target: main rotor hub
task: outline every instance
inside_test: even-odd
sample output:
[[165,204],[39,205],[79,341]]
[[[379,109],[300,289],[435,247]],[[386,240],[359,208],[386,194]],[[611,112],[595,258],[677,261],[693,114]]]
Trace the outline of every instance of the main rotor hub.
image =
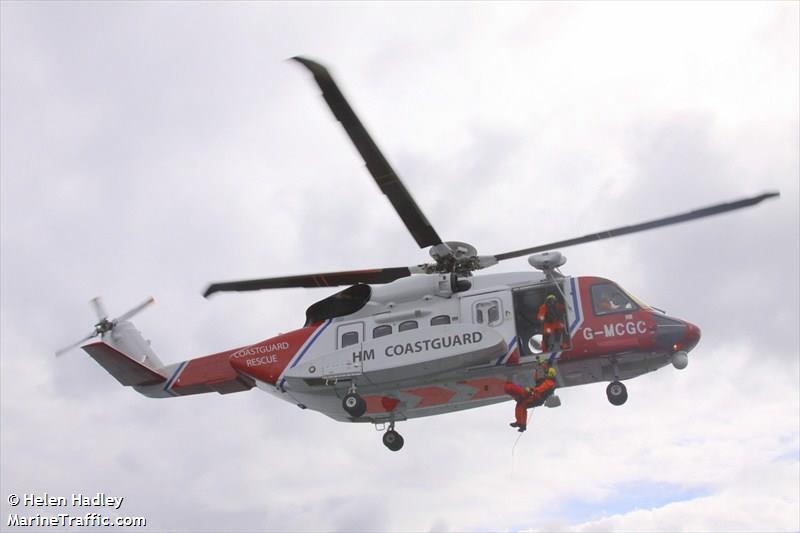
[[448,241],[432,246],[429,253],[434,259],[438,261],[447,257],[451,257],[456,260],[459,261],[477,256],[477,249],[470,244],[458,241]]
[[478,268],[477,263],[477,249],[470,244],[459,241],[447,241],[431,247],[429,252],[431,256],[436,262],[437,272],[454,272],[469,275],[469,272]]

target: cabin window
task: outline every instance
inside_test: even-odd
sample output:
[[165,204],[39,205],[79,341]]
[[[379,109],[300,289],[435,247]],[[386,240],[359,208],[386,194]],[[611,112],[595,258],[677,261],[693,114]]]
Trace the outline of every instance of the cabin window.
[[363,322],[356,322],[338,326],[337,330],[338,348],[340,349],[360,343],[364,337],[364,326]]
[[450,324],[451,320],[449,315],[439,315],[432,318],[430,322],[430,326],[445,325]]
[[398,330],[401,332],[418,328],[418,324],[417,321],[413,320],[408,320],[410,321],[405,321],[399,324]]
[[359,336],[358,332],[354,331],[350,331],[342,334],[341,343],[342,348],[359,343]]
[[489,326],[494,326],[499,325],[502,321],[501,302],[497,299],[492,299],[490,300],[482,301],[475,304],[474,311],[475,322],[481,324],[485,324]]
[[614,313],[631,312],[639,307],[617,286],[611,283],[591,285],[591,291],[594,313],[597,317]]
[[373,328],[373,338],[378,338],[384,336],[390,335],[392,332],[392,325],[381,325]]

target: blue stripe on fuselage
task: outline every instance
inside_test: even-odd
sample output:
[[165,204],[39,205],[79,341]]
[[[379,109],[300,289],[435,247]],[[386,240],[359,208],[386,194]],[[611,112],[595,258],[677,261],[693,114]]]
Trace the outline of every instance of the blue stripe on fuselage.
[[171,388],[177,380],[179,376],[184,369],[187,365],[189,361],[188,360],[181,363],[171,377],[167,382],[164,388],[165,391],[171,394],[175,395]]
[[518,337],[514,336],[511,341],[509,345],[509,349],[505,354],[498,358],[496,365],[497,366],[501,365],[506,358],[512,353],[515,348],[517,342],[517,338]]
[[[289,368],[295,367],[300,361],[306,353],[332,321],[331,319],[328,319],[315,333],[312,338],[305,346],[291,364]],[[283,386],[285,383],[285,378],[282,378],[278,386],[281,390],[285,392]]]

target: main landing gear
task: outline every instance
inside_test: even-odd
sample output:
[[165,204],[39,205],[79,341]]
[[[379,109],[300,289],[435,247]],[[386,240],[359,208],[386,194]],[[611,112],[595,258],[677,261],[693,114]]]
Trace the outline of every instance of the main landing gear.
[[[342,408],[353,418],[361,418],[366,412],[367,407],[366,402],[356,391],[355,386],[352,386],[346,395],[342,398]],[[399,451],[404,446],[404,438],[394,429],[395,423],[392,419],[382,438],[384,445],[392,451]],[[377,423],[375,428],[381,430],[386,426],[379,427]]]
[[359,418],[365,414],[367,408],[366,401],[355,391],[355,387],[351,389],[344,397],[342,401],[343,408],[352,418]]
[[626,386],[622,382],[615,380],[610,383],[607,387],[606,392],[609,402],[615,406],[619,406],[625,403],[628,397]]
[[404,439],[398,432],[394,430],[394,422],[390,422],[389,429],[384,433],[383,438],[383,443],[386,447],[392,451],[399,451],[403,447],[404,443]]

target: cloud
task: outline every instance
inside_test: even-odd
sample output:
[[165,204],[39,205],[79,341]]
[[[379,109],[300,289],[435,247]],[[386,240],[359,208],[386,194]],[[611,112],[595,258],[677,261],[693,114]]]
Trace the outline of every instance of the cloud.
[[[634,529],[640,531],[728,531],[754,530],[774,531],[791,530],[800,518],[797,508],[796,492],[793,488],[800,472],[796,462],[793,470],[766,465],[757,472],[750,472],[734,486],[717,494],[645,509],[638,509],[575,525],[571,530],[580,531],[628,531]],[[778,493],[767,494],[759,485],[765,476],[773,476],[777,478],[770,483],[772,489],[778,489]]]
[[[0,442],[2,513],[11,512],[4,497],[10,492],[105,493],[125,496],[124,514],[146,516],[153,529],[197,530],[640,530],[799,529],[798,514],[798,262],[798,6],[791,4],[614,5],[552,4],[402,6],[370,5],[2,4],[0,208]],[[607,404],[602,383],[561,390],[562,407],[533,411],[530,429],[515,446],[511,403],[400,424],[407,445],[399,454],[388,453],[371,426],[342,424],[258,392],[154,401],[121,387],[80,351],[53,361],[51,351],[88,332],[95,318],[85,302],[100,293],[114,316],[154,293],[159,303],[135,319],[165,363],[260,340],[302,324],[305,308],[328,292],[293,290],[201,298],[208,281],[353,268],[414,264],[426,260],[366,173],[362,163],[303,70],[282,60],[300,52],[325,61],[425,213],[446,238],[470,241],[486,254],[518,249],[778,188],[783,197],[753,209],[650,233],[567,249],[567,273],[606,275],[650,303],[698,324],[705,334],[684,372],[669,368],[629,381],[630,400],[620,409]],[[521,258],[495,267],[495,273],[529,268]]]
[[707,490],[702,487],[687,487],[665,483],[654,483],[643,480],[638,482],[623,483],[610,488],[610,494],[598,501],[582,500],[564,502],[563,507],[568,514],[566,518],[570,523],[579,523],[600,517],[621,515],[640,509],[650,509],[663,507],[669,504],[701,498],[706,495]]

